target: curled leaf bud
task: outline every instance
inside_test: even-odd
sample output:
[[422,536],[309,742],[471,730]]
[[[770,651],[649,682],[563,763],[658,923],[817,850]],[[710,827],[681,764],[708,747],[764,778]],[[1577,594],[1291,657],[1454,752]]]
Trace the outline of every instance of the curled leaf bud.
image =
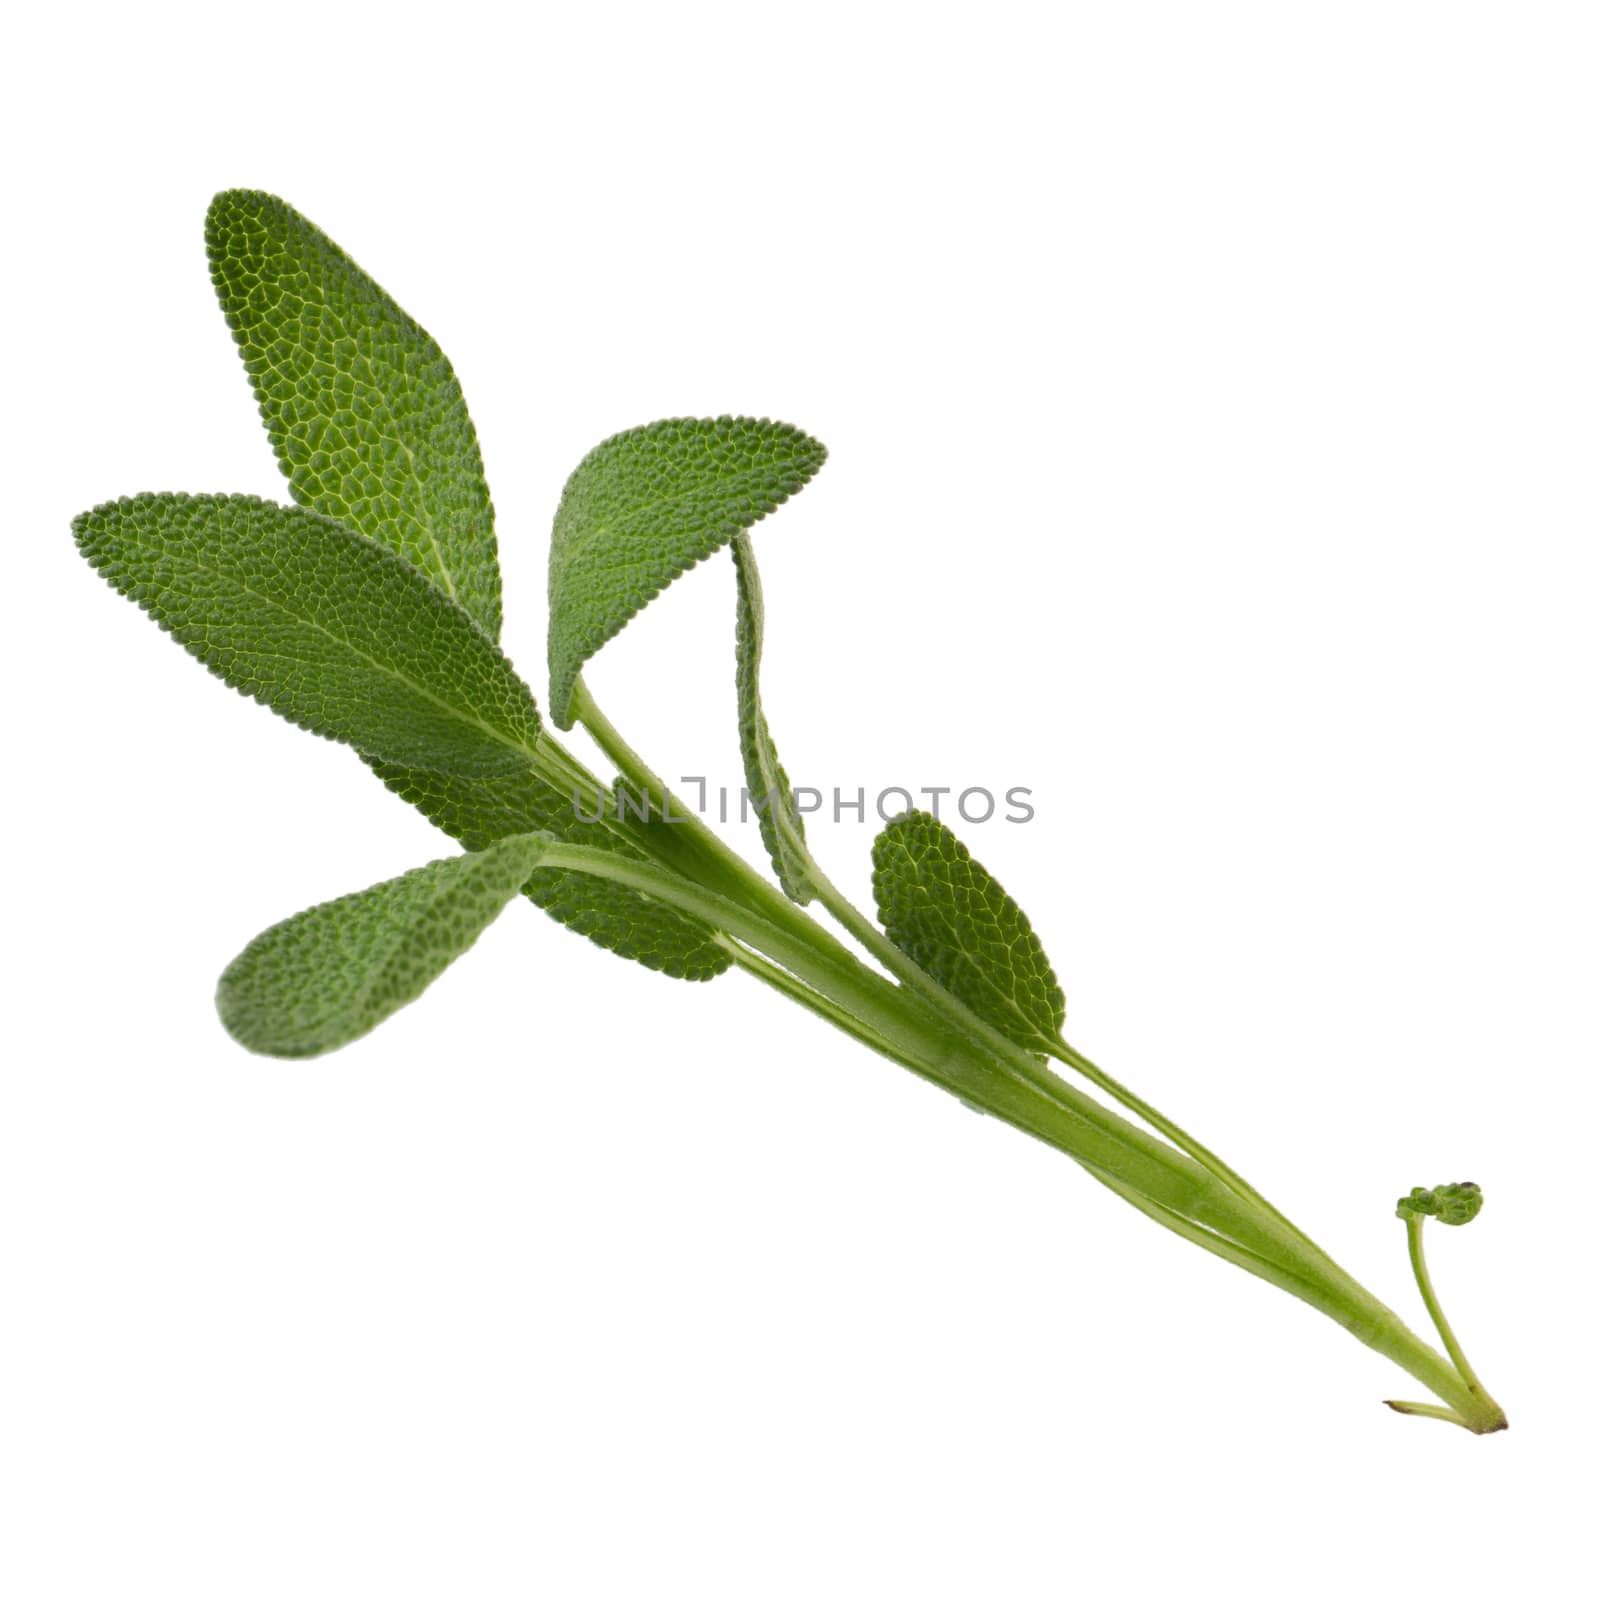
[[1481,1209],[1483,1202],[1482,1191],[1476,1183],[1464,1182],[1438,1186],[1433,1189],[1415,1188],[1397,1203],[1397,1215],[1404,1219],[1411,1217],[1436,1217],[1445,1225],[1458,1226],[1471,1222]]

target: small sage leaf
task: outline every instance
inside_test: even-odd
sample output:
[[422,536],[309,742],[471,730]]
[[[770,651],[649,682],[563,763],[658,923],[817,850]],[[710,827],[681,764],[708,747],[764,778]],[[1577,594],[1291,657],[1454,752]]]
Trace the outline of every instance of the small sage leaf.
[[1022,910],[944,823],[925,812],[913,811],[890,822],[873,843],[873,887],[880,920],[893,943],[992,1028],[1023,1047],[1037,1051],[1058,1038],[1065,1016],[1064,996],[1043,949]]
[[452,961],[465,952],[519,891],[537,862],[543,841],[520,835],[478,852],[438,861],[364,890],[312,908],[271,927],[254,939],[222,974],[217,991],[218,1013],[231,1036],[254,1052],[283,1057],[317,1056],[359,1038],[419,995]]

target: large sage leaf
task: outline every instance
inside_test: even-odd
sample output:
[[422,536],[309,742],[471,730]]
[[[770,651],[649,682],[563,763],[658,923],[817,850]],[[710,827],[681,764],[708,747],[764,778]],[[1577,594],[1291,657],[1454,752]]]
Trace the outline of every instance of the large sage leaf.
[[272,443],[297,502],[389,545],[452,596],[493,639],[499,636],[502,603],[492,509],[474,428],[452,367],[434,340],[331,240],[295,210],[271,194],[234,189],[215,196],[206,219],[206,244],[216,291],[245,365]]
[[73,529],[83,554],[115,588],[141,605],[169,633],[229,684],[313,733],[341,741],[379,759],[474,776],[511,772],[526,762],[539,733],[539,717],[533,698],[504,656],[458,605],[388,549],[315,513],[242,496],[168,495],[144,495],[107,503],[75,519]]

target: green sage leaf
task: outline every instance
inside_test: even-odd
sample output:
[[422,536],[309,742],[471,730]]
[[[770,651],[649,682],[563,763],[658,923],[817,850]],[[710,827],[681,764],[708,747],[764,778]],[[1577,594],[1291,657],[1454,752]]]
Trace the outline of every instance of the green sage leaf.
[[873,887],[880,920],[893,943],[993,1029],[1025,1048],[1039,1050],[1057,1039],[1065,1017],[1065,999],[1041,944],[1022,910],[941,820],[915,810],[891,821],[875,840]]
[[731,542],[737,577],[736,676],[740,743],[747,788],[757,814],[761,835],[784,892],[802,906],[814,898],[803,850],[804,824],[795,806],[790,782],[778,757],[760,698],[759,675],[764,629],[764,608],[759,574],[748,534],[740,531]]
[[572,726],[571,702],[581,666],[669,583],[800,490],[826,459],[823,445],[791,426],[763,420],[726,417],[662,421],[613,436],[589,454],[568,480],[554,521],[549,568],[549,656],[551,715],[561,729]]
[[75,519],[72,527],[84,555],[117,590],[135,601],[215,674],[298,725],[381,759],[479,777],[518,769],[535,746],[540,717],[530,692],[498,649],[454,602],[388,549],[315,513],[242,496],[168,495],[144,495],[107,503]]
[[263,932],[226,968],[218,984],[217,1007],[225,1028],[239,1043],[256,1052],[283,1057],[314,1057],[357,1039],[415,998],[476,940],[521,888],[539,855],[541,840],[510,838],[478,853],[441,860],[303,912]]
[[[463,780],[448,774],[375,763],[374,770],[391,790],[414,805],[470,851],[482,850],[509,836],[541,830],[569,842],[611,849],[642,859],[646,856],[623,827],[580,819],[574,799],[528,770],[486,779]],[[689,980],[707,980],[726,970],[732,961],[711,928],[628,887],[584,873],[542,867],[530,873],[524,886],[527,896],[559,922],[618,955],[668,975]]]
[[494,639],[501,628],[501,590],[492,509],[474,428],[452,367],[435,341],[321,231],[275,195],[235,189],[215,196],[206,218],[206,244],[215,289],[240,351],[268,431],[295,500],[388,545],[445,590]]

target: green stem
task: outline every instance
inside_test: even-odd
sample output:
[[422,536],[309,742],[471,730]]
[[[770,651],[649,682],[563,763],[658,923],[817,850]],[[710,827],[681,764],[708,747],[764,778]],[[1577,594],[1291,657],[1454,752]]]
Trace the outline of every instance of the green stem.
[[564,796],[571,795],[575,815],[585,818],[597,829],[631,847],[640,848],[666,864],[689,871],[695,859],[694,851],[681,847],[676,824],[645,823],[620,816],[614,806],[610,788],[548,733],[541,737],[533,767],[538,776]]
[[874,1051],[904,1065],[904,1059],[892,1044],[845,1009],[794,976],[784,968],[756,953],[725,934],[718,934],[718,940],[739,968],[821,1018]]
[[[737,966],[882,1055],[916,1072],[918,1065],[880,1035],[780,967],[727,936],[718,936]],[[1111,1173],[1080,1161],[1085,1171],[1130,1204],[1166,1228],[1223,1259],[1296,1294],[1301,1286],[1290,1288],[1286,1275],[1272,1262],[1147,1197]]]
[[[1437,1355],[1415,1337],[1398,1316],[1359,1285],[1313,1241],[1221,1159],[1062,1040],[1040,1042],[1169,1140],[1249,1208],[1257,1225],[1248,1234],[1207,1217],[1208,1227],[1133,1190],[1124,1181],[1085,1162],[1091,1173],[1140,1210],[1179,1234],[1308,1302],[1436,1388],[1443,1375]],[[790,848],[804,864],[806,876],[819,901],[858,942],[916,996],[981,1048],[1011,1059],[1029,1081],[1053,1091],[1062,1081],[977,1017],[910,958],[848,900],[816,862],[802,834],[792,826],[781,804],[775,812]]]
[[[661,867],[604,850],[552,841],[542,859],[546,866],[609,877],[710,923],[785,968],[833,1005],[819,1012],[837,1023],[836,1009],[851,1012],[873,1037],[866,1042],[932,1082],[1074,1157],[1110,1187],[1166,1226],[1314,1306],[1417,1378],[1455,1408],[1477,1432],[1502,1424],[1438,1353],[1417,1338],[1403,1321],[1317,1250],[1287,1248],[1278,1230],[1190,1158],[1158,1142],[1058,1080],[1054,1095],[980,1054],[965,1038],[930,1025],[898,988],[856,961],[854,971],[818,957],[808,941],[798,940],[749,909]],[[784,991],[808,1004],[795,986]]]
[[[580,676],[574,689],[571,704],[574,718],[588,731],[619,773],[663,819],[659,827],[650,830],[694,878],[721,892],[737,899],[770,887],[739,855],[728,847],[691,809],[673,806],[671,791],[598,708]],[[811,920],[797,914],[790,929],[804,938],[801,926],[816,929]]]
[[[872,956],[948,1020],[968,1031],[976,1018],[909,958],[848,900],[821,868],[783,795],[770,796],[773,823],[792,859],[799,863],[806,884],[825,908]],[[1322,1255],[1318,1247],[1241,1177],[1206,1148],[1063,1041],[1050,1041],[1052,1052],[1130,1110],[1247,1201],[1255,1203],[1293,1233],[1305,1247]],[[1138,1209],[1196,1244],[1261,1276],[1275,1279],[1269,1262],[1255,1252],[1244,1249],[1135,1192],[1111,1175],[1087,1166],[1088,1171]],[[992,1048],[1010,1043],[992,1033],[978,1041]]]
[[977,1050],[913,1006],[895,985],[860,962],[806,918],[812,937],[803,937],[742,901],[732,900],[655,863],[552,839],[541,858],[542,866],[588,873],[621,883],[710,924],[799,979],[807,991],[785,990],[806,1004],[814,993],[830,1004],[818,1013],[837,1023],[839,1011],[847,1012],[912,1070],[1006,1120],[1013,1120],[1089,1164],[1109,1172],[1185,1215],[1201,1217],[1224,1231],[1250,1233],[1252,1220],[1198,1165],[1057,1079],[1050,1094]]
[[[1128,1191],[1125,1185],[1090,1167],[1090,1171],[1137,1208],[1192,1241],[1317,1305],[1319,1299],[1300,1271],[1307,1251],[1339,1276],[1345,1275],[1320,1248],[1214,1154],[1062,1041],[1044,1041],[1060,1058],[1127,1107],[1236,1194],[1292,1237],[1286,1273],[1281,1249],[1264,1251],[1258,1238],[1253,1248],[1224,1239],[1219,1245],[1217,1231],[1171,1215],[1166,1209]],[[819,866],[802,836],[790,829],[787,842],[804,864],[809,882],[823,906],[874,957],[929,1006],[987,1050],[1023,1056],[1025,1075],[1052,1088],[1062,1081],[1009,1040],[983,1023],[897,946],[849,901]],[[785,825],[781,806],[779,827]]]
[[[1162,1225],[1309,1303],[1424,1384],[1473,1432],[1505,1427],[1503,1412],[1446,1360],[1204,1147],[1123,1090],[1128,1106],[1174,1143],[1154,1137],[1068,1084],[1029,1052],[997,1033],[923,973],[854,908],[812,862],[812,882],[825,906],[900,982],[892,983],[868,967],[754,871],[692,812],[682,822],[648,831],[657,840],[672,834],[672,862],[664,867],[570,845],[552,845],[547,864],[613,877],[707,921],[765,960],[747,970],[908,1069],[1070,1155],[1102,1182]],[[664,807],[669,797],[665,785],[602,714],[580,679],[573,701],[576,716],[627,780]],[[1107,1074],[1100,1086],[1117,1097]]]
[[1471,1391],[1487,1398],[1486,1392],[1466,1356],[1445,1315],[1433,1286],[1425,1258],[1423,1244],[1424,1216],[1407,1213],[1405,1220],[1410,1260],[1424,1303],[1452,1361]]
[[[946,1019],[972,1033],[976,1018],[953,996],[904,953],[841,892],[817,862],[791,811],[779,796],[772,799],[773,822],[791,856],[800,863],[806,882],[823,906],[874,958]],[[1316,1244],[1219,1157],[1062,1040],[1042,1040],[1049,1051],[1132,1112],[1248,1202],[1256,1204],[1307,1248],[1333,1265]],[[993,1050],[1011,1043],[989,1029],[975,1038]],[[1113,1183],[1124,1198],[1145,1210],[1143,1203]],[[1206,1230],[1199,1230],[1195,1241],[1210,1249]]]
[[1148,1198],[1111,1175],[1084,1164],[1088,1173],[1131,1205],[1156,1222],[1190,1242],[1302,1299],[1307,1299],[1310,1286],[1286,1272],[1276,1263],[1237,1244],[1214,1230],[1206,1228]]
[[1113,1078],[1075,1048],[1061,1040],[1051,1040],[1050,1051],[1057,1059],[1068,1065],[1128,1109],[1215,1175],[1240,1197],[1256,1202],[1308,1247],[1322,1253],[1315,1243],[1230,1166],[1174,1122]]
[[[1025,1073],[1036,1081],[1048,1081],[1052,1087],[1062,1080],[1036,1064],[1032,1056],[974,1016],[962,1003],[901,950],[848,900],[816,862],[802,836],[790,831],[787,843],[805,864],[808,880],[825,909],[876,959],[929,1006],[987,1050],[1023,1057]],[[1323,1255],[1319,1248],[1228,1165],[1150,1105],[1138,1098],[1063,1041],[1042,1039],[1040,1044],[1132,1111],[1246,1202],[1252,1203],[1294,1237],[1300,1246]]]
[[[895,1063],[916,1071],[916,1064],[881,1036],[783,969],[725,935],[718,935],[734,961],[742,969]],[[1233,1264],[1283,1287],[1284,1275],[1273,1263],[1149,1198],[1110,1173],[1080,1162],[1091,1176],[1164,1227]]]

